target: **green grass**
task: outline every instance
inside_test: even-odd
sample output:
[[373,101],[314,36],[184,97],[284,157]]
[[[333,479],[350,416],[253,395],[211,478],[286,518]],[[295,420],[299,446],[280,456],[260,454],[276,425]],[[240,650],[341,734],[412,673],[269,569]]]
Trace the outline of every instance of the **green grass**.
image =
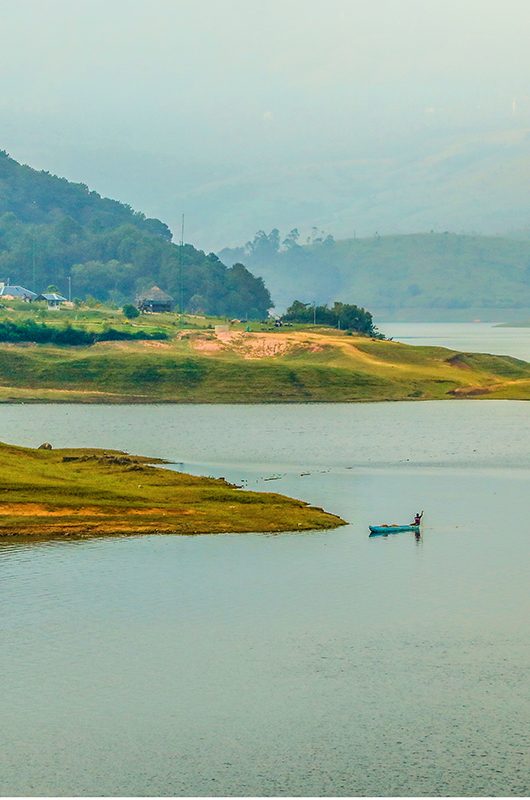
[[340,518],[299,501],[278,494],[241,491],[221,479],[196,477],[149,465],[156,460],[103,450],[37,450],[0,444],[0,536],[74,536],[151,533],[155,532],[188,534],[234,532],[278,532],[333,528],[344,523]]
[[217,324],[226,324],[226,318],[205,317],[200,315],[179,315],[175,313],[144,314],[132,320],[128,320],[120,308],[114,308],[101,304],[95,307],[82,306],[70,309],[63,306],[58,311],[49,311],[44,303],[26,303],[22,301],[4,301],[0,310],[0,321],[21,322],[28,319],[54,327],[63,327],[67,324],[94,332],[99,332],[105,328],[110,327],[120,330],[135,331],[140,330],[151,333],[162,330],[170,336],[174,336],[182,328],[197,330],[207,329]]
[[[108,403],[141,402],[239,402],[243,403],[356,401],[480,397],[523,399],[530,398],[530,364],[510,357],[481,354],[462,354],[440,347],[420,347],[347,335],[336,330],[310,326],[272,330],[257,322],[247,334],[245,324],[234,325],[228,342],[215,336],[214,325],[221,321],[203,317],[186,317],[181,321],[176,314],[144,315],[130,327],[164,330],[170,338],[161,342],[104,342],[88,347],[24,344],[0,344],[0,401],[104,402]],[[74,325],[91,327],[96,325],[129,326],[119,311],[104,308],[81,311],[47,313],[46,323],[60,326],[71,317]],[[0,316],[18,321],[35,311],[28,307],[2,311]]]

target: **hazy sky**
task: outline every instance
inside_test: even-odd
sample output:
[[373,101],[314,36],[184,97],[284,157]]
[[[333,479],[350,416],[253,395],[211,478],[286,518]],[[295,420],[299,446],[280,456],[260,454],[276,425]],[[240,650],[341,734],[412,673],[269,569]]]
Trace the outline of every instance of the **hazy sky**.
[[[350,158],[378,158],[430,148],[449,135],[530,125],[530,0],[197,0],[0,0],[0,145],[18,159],[86,183],[101,192],[122,199],[151,214],[162,216],[174,228],[180,212],[191,207],[190,230],[200,238],[199,246],[218,246],[219,233],[208,238],[208,225],[215,227],[215,204],[230,204],[230,186],[256,194],[256,174],[263,171],[278,174],[274,192],[281,202],[282,176],[288,193],[289,171],[326,167]],[[257,205],[257,216],[274,201],[274,193]],[[202,222],[196,197],[204,195],[206,212]],[[253,230],[266,224],[256,217]]]

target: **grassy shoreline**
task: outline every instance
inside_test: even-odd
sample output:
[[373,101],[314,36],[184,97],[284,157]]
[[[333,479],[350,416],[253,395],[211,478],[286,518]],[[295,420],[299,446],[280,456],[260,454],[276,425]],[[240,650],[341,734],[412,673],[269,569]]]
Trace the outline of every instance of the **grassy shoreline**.
[[219,342],[212,333],[191,333],[182,338],[153,347],[151,342],[111,342],[86,348],[11,344],[0,345],[0,403],[65,402],[114,404],[137,403],[237,403],[352,402],[473,398],[512,399],[530,399],[530,364],[511,357],[459,352],[438,347],[421,347],[340,335],[334,332],[303,332],[280,334],[232,333],[230,340]]
[[0,540],[9,537],[45,538],[151,534],[155,533],[197,535],[202,534],[325,530],[345,524],[341,518],[301,501],[278,494],[243,491],[222,479],[194,476],[152,466],[168,462],[111,450],[83,449],[44,450],[0,444]]
[[[67,322],[92,332],[105,330],[105,326],[152,335],[158,331],[164,333],[164,340],[102,341],[87,347],[26,342],[0,343],[0,403],[34,402],[115,404],[136,403],[246,403],[355,402],[475,398],[530,400],[530,364],[512,357],[460,352],[441,347],[426,347],[373,339],[330,328],[308,325],[277,329],[261,323],[229,325],[213,318],[156,314],[144,315],[131,325],[118,310],[101,309],[47,314],[46,325],[62,326]],[[0,317],[20,322],[37,313],[23,309],[2,310]]]

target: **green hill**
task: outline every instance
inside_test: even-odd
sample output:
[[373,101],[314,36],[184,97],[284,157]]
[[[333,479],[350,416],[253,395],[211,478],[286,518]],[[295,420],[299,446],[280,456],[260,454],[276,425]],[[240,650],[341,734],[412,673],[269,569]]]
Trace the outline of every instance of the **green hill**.
[[172,243],[172,231],[160,220],[147,218],[127,205],[101,196],[83,184],[76,184],[18,163],[0,150],[0,278],[42,293],[49,284],[54,284],[65,294],[67,290],[67,278],[71,275],[73,296],[83,298],[90,295],[100,300],[122,303],[133,298],[137,291],[157,283],[190,310],[224,315],[262,317],[271,304],[270,297],[262,281],[252,275],[240,264],[228,269],[213,253],[208,255],[188,244],[181,249]]
[[260,233],[244,247],[224,250],[218,255],[226,261],[241,260],[264,278],[278,307],[284,307],[295,297],[301,301],[322,303],[338,300],[367,307],[380,318],[433,319],[470,319],[527,318],[530,307],[530,241],[522,239],[443,233],[414,234],[338,240],[316,236],[311,244],[299,245],[295,233],[287,236],[282,246],[278,231],[274,230],[269,234]]
[[[174,314],[148,314],[129,323],[121,312],[107,308],[63,310],[51,313],[20,301],[18,309],[0,309],[0,325],[18,325],[22,336],[16,341],[0,342],[0,402],[167,403],[187,402],[200,403],[336,402],[473,398],[530,399],[530,364],[510,357],[459,352],[439,347],[415,347],[392,341],[385,341],[323,326],[295,325],[278,329],[261,323],[216,326],[217,319],[196,316],[180,319]],[[34,327],[22,323],[31,318],[44,321],[47,332],[52,326],[69,335],[61,337],[33,338]],[[84,330],[98,335],[89,337],[93,344],[70,346],[74,333]]]

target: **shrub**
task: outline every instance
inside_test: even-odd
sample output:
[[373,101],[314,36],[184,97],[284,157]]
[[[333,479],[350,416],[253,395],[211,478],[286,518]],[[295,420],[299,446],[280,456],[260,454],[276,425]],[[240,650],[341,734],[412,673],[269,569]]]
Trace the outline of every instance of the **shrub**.
[[131,304],[127,304],[123,306],[123,313],[127,319],[132,319],[137,318],[140,314],[139,310],[135,306]]
[[141,331],[122,331],[111,328],[107,328],[98,334],[81,328],[76,328],[68,324],[63,328],[57,328],[37,323],[32,320],[28,320],[22,323],[16,323],[8,321],[0,322],[0,342],[24,342],[47,343],[62,345],[91,345],[98,341],[145,340],[164,340],[169,338],[164,331],[156,330],[152,332]]

